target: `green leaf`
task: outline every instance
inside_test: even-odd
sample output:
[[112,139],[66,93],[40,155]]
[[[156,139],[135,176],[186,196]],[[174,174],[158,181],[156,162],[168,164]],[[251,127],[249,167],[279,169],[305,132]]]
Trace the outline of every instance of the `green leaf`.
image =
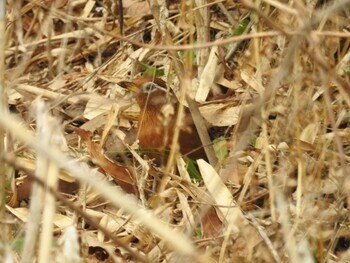
[[196,228],[195,231],[196,236],[199,238],[203,238],[204,236],[201,228]]
[[247,16],[245,19],[241,20],[237,28],[234,30],[233,35],[236,36],[242,35],[246,29],[251,20],[250,16]]
[[24,246],[24,238],[25,240],[24,235],[23,237],[19,237],[14,240],[11,245],[12,249],[15,251],[22,251]]
[[213,141],[213,147],[216,155],[218,159],[218,161],[222,161],[223,160],[227,157],[229,152],[227,146],[227,142],[225,137],[222,136],[217,138]]
[[253,136],[252,141],[252,146],[254,146],[255,148],[257,140],[257,136]]
[[151,66],[141,62],[138,62],[138,63],[144,70],[142,75],[145,77],[159,77],[164,76],[164,70],[159,69],[155,67]]
[[200,173],[196,162],[193,160],[187,157],[184,157],[184,161],[186,162],[187,166],[187,170],[192,181],[195,182],[202,182],[203,180]]

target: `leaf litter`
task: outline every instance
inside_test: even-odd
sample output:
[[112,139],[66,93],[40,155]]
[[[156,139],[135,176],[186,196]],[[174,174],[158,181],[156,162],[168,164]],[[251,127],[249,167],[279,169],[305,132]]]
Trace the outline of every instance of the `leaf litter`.
[[[269,0],[259,2],[243,1],[190,2],[122,1],[122,6],[114,1],[46,1],[7,2],[5,37],[5,88],[4,99],[18,126],[11,126],[10,115],[3,115],[0,125],[6,130],[7,149],[0,156],[7,164],[6,199],[7,216],[12,222],[8,227],[10,245],[24,238],[24,245],[14,252],[16,261],[27,262],[45,258],[45,249],[53,254],[49,262],[101,262],[348,262],[350,235],[348,228],[349,182],[349,65],[349,1],[300,1],[294,4]],[[118,82],[156,74],[181,98],[180,82],[190,77],[188,94],[198,102],[199,113],[193,117],[204,119],[220,160],[214,165],[201,159],[188,170],[185,161],[178,156],[175,166],[161,168],[138,151],[137,130],[138,107],[130,95],[118,86]],[[35,248],[28,245],[28,227],[35,225],[40,226],[41,212],[34,209],[31,201],[39,192],[34,186],[41,157],[50,165],[59,165],[57,189],[48,187],[46,191],[63,194],[72,207],[58,198],[52,219],[52,235],[55,241],[53,246]],[[60,130],[67,146],[63,153],[70,161],[63,166],[52,159],[50,152],[57,152],[59,147],[52,142],[43,149],[33,147],[23,134],[33,134],[38,128],[36,109],[38,100],[46,102],[48,113],[60,122]],[[74,173],[75,163],[86,168],[86,181]],[[28,220],[36,210],[39,215],[39,222]],[[156,192],[161,182],[166,184],[162,193]],[[124,205],[106,196],[125,199]],[[74,251],[67,252],[67,243]],[[182,67],[188,70],[180,74]]]

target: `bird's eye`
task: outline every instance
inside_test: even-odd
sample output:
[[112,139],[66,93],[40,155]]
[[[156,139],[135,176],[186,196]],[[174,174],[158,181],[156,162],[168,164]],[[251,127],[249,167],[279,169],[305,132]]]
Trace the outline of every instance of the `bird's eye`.
[[147,82],[142,84],[142,89],[144,93],[151,93],[157,90],[160,90],[166,93],[170,92],[165,88],[153,82]]
[[157,90],[158,89],[163,89],[162,87],[152,82],[146,82],[142,84],[142,89],[143,93],[151,93]]

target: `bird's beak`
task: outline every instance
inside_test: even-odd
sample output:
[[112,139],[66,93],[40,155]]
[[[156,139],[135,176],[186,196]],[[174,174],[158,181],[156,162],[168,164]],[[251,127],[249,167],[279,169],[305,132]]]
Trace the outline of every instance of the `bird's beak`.
[[122,81],[118,83],[116,83],[120,86],[126,89],[128,89],[128,90],[136,93],[139,92],[139,88],[132,82],[126,81]]

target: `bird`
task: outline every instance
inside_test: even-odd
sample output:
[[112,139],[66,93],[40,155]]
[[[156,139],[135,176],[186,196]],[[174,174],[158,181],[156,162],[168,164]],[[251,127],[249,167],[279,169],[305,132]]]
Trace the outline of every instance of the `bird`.
[[[135,94],[136,101],[140,108],[140,114],[138,120],[138,138],[140,147],[147,156],[155,159],[159,162],[165,162],[167,155],[171,147],[177,116],[177,111],[179,103],[174,93],[170,90],[162,79],[151,77],[141,77],[131,81],[123,81],[118,83],[118,85],[131,91]],[[186,108],[183,124],[180,130],[178,145],[180,154],[194,160],[202,158],[206,159],[205,152],[189,111]]]

